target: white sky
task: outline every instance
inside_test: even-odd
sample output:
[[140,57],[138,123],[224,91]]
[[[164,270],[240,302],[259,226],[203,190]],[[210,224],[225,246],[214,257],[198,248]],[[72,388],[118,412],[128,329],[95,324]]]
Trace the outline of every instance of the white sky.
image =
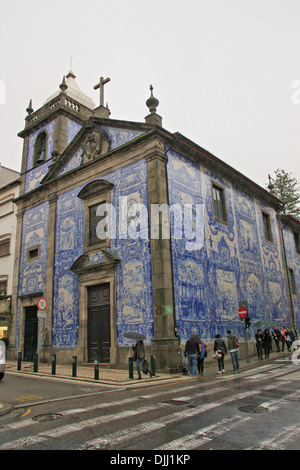
[[24,128],[27,105],[32,97],[34,111],[42,106],[45,100],[57,90],[63,76],[70,70],[70,56],[73,56],[73,68],[78,86],[99,105],[99,93],[93,89],[100,76],[110,77],[111,81],[105,87],[105,98],[111,111],[111,118],[143,122],[148,110],[145,103],[150,94],[149,85],[153,84],[155,97],[161,101],[157,111],[163,118],[163,126],[172,133],[178,131],[264,187],[268,179],[278,167],[290,173],[300,182],[300,102],[300,36],[300,0],[25,0],[1,0],[0,55],[0,83],[4,82],[6,89],[5,104],[0,104],[0,163],[10,168],[20,171],[23,140],[16,135]]

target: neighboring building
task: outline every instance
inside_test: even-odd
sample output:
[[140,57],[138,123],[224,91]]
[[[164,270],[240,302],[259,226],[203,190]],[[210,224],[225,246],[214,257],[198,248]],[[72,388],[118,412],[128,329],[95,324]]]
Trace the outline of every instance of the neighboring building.
[[15,205],[13,201],[19,195],[20,179],[19,180],[20,173],[11,169],[5,167],[0,164],[0,339],[7,338],[11,317],[11,303],[13,279],[14,255],[17,219],[16,216]]
[[[12,311],[13,315],[9,352],[12,358],[21,350],[25,360],[31,360],[35,352],[42,349],[47,361],[56,352],[58,362],[71,362],[74,354],[80,362],[91,362],[95,357],[113,366],[126,365],[131,342],[123,336],[128,330],[144,334],[160,370],[177,371],[180,367],[178,335],[183,344],[193,332],[211,343],[217,332],[224,336],[229,327],[243,337],[243,325],[238,316],[239,303],[247,302],[251,321],[266,320],[286,325],[294,323],[300,329],[299,311],[291,310],[290,305],[281,233],[276,211],[282,204],[277,198],[219,159],[179,133],[173,134],[162,128],[162,119],[156,112],[158,102],[152,93],[146,103],[150,110],[143,123],[110,119],[109,107],[104,107],[103,86],[109,79],[100,78],[100,106],[95,109],[93,102],[77,88],[74,75],[71,71],[60,85],[60,89],[34,113],[30,102],[25,128],[19,135],[24,139],[20,195],[17,199],[18,219]],[[36,314],[39,298],[47,298],[45,319]],[[171,208],[171,227],[169,221],[168,208]]]
[[300,319],[300,221],[294,217],[287,215],[281,217],[281,226],[284,243],[283,247],[284,251],[284,257],[286,265],[288,284],[288,288],[289,308],[291,312],[291,325],[299,334],[300,330],[299,317]]

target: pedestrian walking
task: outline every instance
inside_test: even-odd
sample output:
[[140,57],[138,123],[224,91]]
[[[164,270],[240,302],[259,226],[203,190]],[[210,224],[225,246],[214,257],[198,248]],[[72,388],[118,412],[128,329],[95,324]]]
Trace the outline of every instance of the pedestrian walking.
[[201,340],[200,341],[200,346],[201,344],[200,350],[200,354],[198,357],[198,361],[197,366],[198,364],[198,369],[199,375],[201,375],[202,376],[204,372],[204,360],[206,356],[207,358],[207,350],[208,344]]
[[226,353],[227,355],[227,348],[224,340],[220,338],[220,334],[216,334],[214,342],[214,352],[218,352],[220,356],[218,359],[218,365],[219,369],[218,373],[220,374],[225,373],[224,364],[224,358]]
[[258,359],[261,360],[263,359],[262,348],[263,350],[263,336],[260,329],[258,329],[256,334],[255,336]]
[[282,327],[281,325],[281,333],[280,340],[282,343],[282,351],[283,353],[284,349],[286,339],[285,334],[286,330],[283,325]]
[[264,333],[263,334],[263,346],[265,353],[265,359],[268,359],[269,357],[270,350],[272,349],[272,338],[270,334],[269,329],[265,329]]
[[186,342],[184,355],[188,357],[188,366],[190,374],[192,377],[196,377],[197,362],[197,358],[200,354],[200,349],[199,342],[195,334],[192,334],[190,338]]
[[285,334],[286,339],[286,343],[289,353],[292,343],[294,342],[295,338],[294,334],[292,330],[290,330],[290,327],[287,327]]
[[137,344],[131,346],[134,352],[134,359],[136,362],[136,369],[138,376],[138,380],[142,379],[141,374],[140,366],[141,364],[144,373],[148,375],[148,371],[151,379],[152,375],[152,371],[147,367],[146,369],[146,363],[147,359],[146,355],[146,351],[144,343],[142,340],[137,340]]
[[280,339],[281,333],[277,326],[275,326],[273,333],[272,332],[273,338],[274,340],[277,348],[277,352],[280,352]]
[[228,330],[227,333],[228,334],[227,339],[228,350],[229,350],[231,356],[233,367],[234,372],[237,373],[239,369],[239,365],[238,350],[240,342],[236,336],[232,334],[231,330]]

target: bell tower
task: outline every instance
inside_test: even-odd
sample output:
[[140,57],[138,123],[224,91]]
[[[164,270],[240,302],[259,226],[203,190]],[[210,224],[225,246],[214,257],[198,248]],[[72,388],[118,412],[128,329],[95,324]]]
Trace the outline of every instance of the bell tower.
[[[26,110],[25,128],[17,135],[24,139],[20,179],[21,181],[19,197],[17,201],[17,222],[12,300],[12,312],[19,312],[20,317],[13,315],[11,327],[10,343],[16,345],[15,351],[24,349],[24,325],[27,307],[37,305],[39,297],[46,297],[48,302],[48,310],[52,313],[53,281],[53,262],[55,247],[55,229],[57,196],[55,191],[56,183],[48,187],[42,198],[38,190],[44,177],[48,174],[50,167],[59,160],[61,155],[80,130],[86,121],[93,117],[95,105],[93,101],[80,90],[76,82],[76,75],[71,71],[63,78],[56,92],[47,99],[39,109],[35,110],[31,99]],[[46,348],[51,348],[51,338],[52,318],[50,312],[44,320],[43,330]],[[34,212],[36,226],[34,236],[24,239],[29,219]],[[25,267],[35,280],[32,285],[23,281]],[[37,277],[34,263],[39,263],[41,275]],[[40,202],[44,196],[44,203]]]
[[20,194],[24,194],[38,186],[40,181],[46,174],[50,165],[56,161],[82,126],[84,122],[93,116],[95,105],[92,99],[85,95],[79,88],[76,82],[76,77],[72,70],[63,78],[58,90],[45,101],[42,107],[34,111],[31,99],[26,110],[27,114],[25,118],[25,128],[18,135],[24,139],[21,173],[21,190]]

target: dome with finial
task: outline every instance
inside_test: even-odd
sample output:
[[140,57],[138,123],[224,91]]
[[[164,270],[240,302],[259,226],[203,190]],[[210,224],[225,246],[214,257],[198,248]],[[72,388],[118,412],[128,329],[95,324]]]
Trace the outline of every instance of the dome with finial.
[[150,87],[151,94],[147,101],[146,100],[146,104],[149,109],[151,113],[155,113],[157,108],[159,104],[159,100],[154,97],[153,92],[153,87],[151,84]]
[[83,93],[79,88],[77,84],[75,79],[76,77],[72,70],[70,70],[67,75],[63,77],[63,81],[59,86],[60,89],[46,100],[44,104],[46,104],[51,101],[55,98],[63,91],[70,98],[92,110],[95,108],[95,104],[92,99]]

